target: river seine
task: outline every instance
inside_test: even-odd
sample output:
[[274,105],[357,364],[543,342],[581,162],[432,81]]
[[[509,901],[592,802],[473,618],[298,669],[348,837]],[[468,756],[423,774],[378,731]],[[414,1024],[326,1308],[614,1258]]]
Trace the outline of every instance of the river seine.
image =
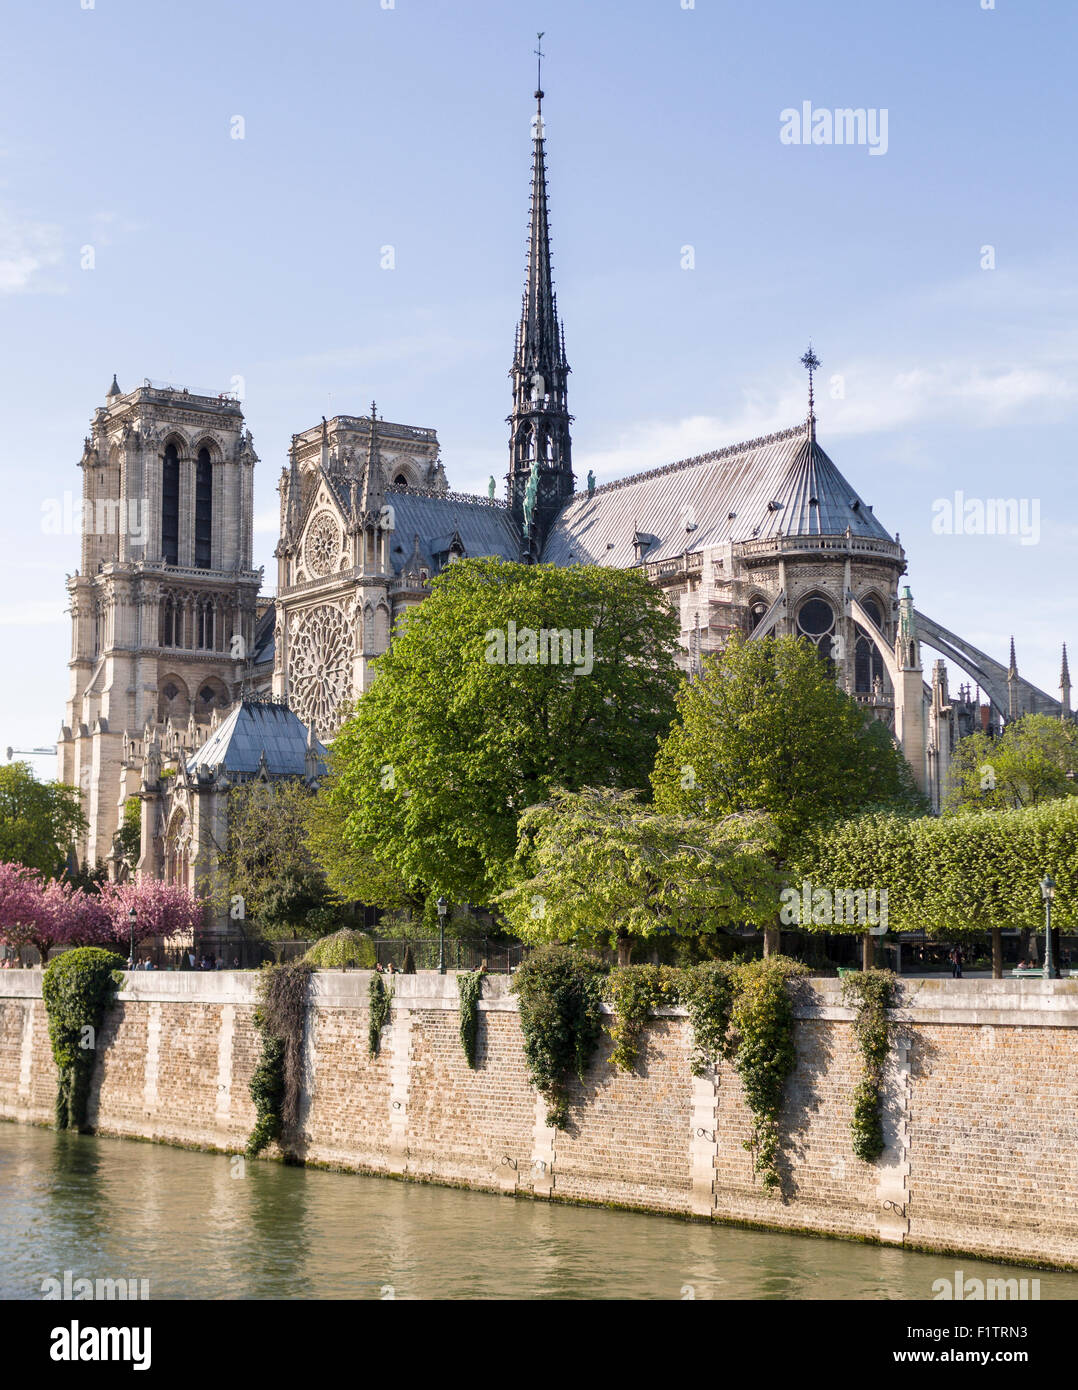
[[1040,1299],[1078,1299],[1078,1274],[1061,1274],[823,1239],[756,1232],[648,1215],[565,1206],[370,1177],[238,1160],[142,1142],[66,1134],[0,1122],[0,1298],[41,1299],[43,1287],[74,1287],[77,1279],[145,1281],[149,1299],[707,1299],[711,1300],[932,1299],[935,1280],[1010,1278],[1039,1281]]

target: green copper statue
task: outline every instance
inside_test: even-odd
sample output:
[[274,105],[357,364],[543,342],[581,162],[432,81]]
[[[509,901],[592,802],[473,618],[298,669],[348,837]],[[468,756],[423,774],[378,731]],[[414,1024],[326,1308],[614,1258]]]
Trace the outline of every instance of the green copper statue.
[[590,468],[587,475],[587,491],[589,497],[593,496],[596,485],[596,481],[594,473]]
[[537,502],[537,496],[539,476],[538,464],[535,464],[531,471],[523,503],[524,517],[524,534],[530,537],[532,533],[532,523]]
[[490,500],[493,501],[495,497],[496,487],[495,477],[491,475],[488,482],[488,495]]

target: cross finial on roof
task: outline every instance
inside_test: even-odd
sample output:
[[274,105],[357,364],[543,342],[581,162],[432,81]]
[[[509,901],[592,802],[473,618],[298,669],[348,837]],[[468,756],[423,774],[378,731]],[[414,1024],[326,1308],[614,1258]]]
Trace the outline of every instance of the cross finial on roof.
[[540,103],[543,95],[541,87],[541,62],[543,55],[541,49],[541,41],[545,31],[537,33],[537,49],[534,51],[537,57],[537,71],[536,98]]
[[814,439],[814,424],[815,426],[813,379],[815,370],[819,368],[821,364],[810,343],[807,350],[800,360],[802,365],[807,369],[809,375],[808,416],[809,436]]

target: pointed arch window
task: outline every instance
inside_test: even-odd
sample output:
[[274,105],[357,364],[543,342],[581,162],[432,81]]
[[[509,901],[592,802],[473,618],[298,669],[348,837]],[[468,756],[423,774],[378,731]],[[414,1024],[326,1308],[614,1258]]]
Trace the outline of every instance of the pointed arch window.
[[178,565],[179,537],[179,460],[175,443],[169,443],[166,447],[163,460],[161,534],[162,558],[165,564]]
[[215,610],[213,598],[205,598],[198,601],[196,612],[196,646],[201,649],[212,650],[214,646],[215,622]]
[[208,450],[204,446],[198,453],[196,464],[195,491],[195,534],[194,561],[196,568],[207,569],[211,567],[212,527],[212,464]]
[[801,605],[797,615],[797,631],[798,635],[811,641],[817,648],[822,658],[832,664],[836,617],[835,612],[829,603],[819,596],[812,596]]
[[762,596],[756,596],[750,601],[748,613],[749,632],[755,631],[768,612],[769,604]]
[[[882,684],[885,671],[884,661],[875,644],[863,628],[857,624],[856,629],[857,636],[855,650],[855,690],[859,693],[869,693],[873,691],[877,680]],[[862,599],[862,606],[878,628],[883,630],[883,617],[880,605],[873,597]]]
[[162,601],[161,610],[161,625],[160,646],[169,647],[179,645],[177,638],[178,634],[176,603],[174,597],[170,594],[166,594]]

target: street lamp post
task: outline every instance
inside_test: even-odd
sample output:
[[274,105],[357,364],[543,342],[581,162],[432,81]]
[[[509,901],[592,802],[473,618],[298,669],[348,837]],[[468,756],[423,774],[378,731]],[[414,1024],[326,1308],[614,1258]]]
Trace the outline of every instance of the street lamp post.
[[128,912],[129,934],[129,968],[133,970],[135,966],[134,947],[134,930],[137,918],[137,911],[135,906],[131,906]]
[[1056,885],[1050,875],[1046,874],[1040,883],[1041,894],[1045,905],[1046,923],[1046,938],[1044,972],[1044,976],[1047,980],[1053,977],[1051,910],[1056,891]]
[[447,899],[441,895],[436,903],[439,922],[439,962],[438,969],[440,974],[446,974],[445,951],[445,919],[448,907]]

